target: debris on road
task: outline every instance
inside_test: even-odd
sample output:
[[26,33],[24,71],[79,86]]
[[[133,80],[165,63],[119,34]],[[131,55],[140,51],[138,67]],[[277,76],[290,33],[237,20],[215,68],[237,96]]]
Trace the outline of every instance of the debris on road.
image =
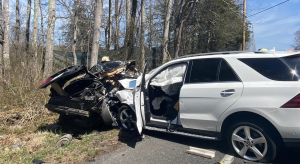
[[22,146],[23,143],[22,142],[18,142],[20,143],[16,143],[15,145],[12,145],[12,148],[16,148]]
[[220,162],[222,164],[231,164],[233,162],[234,158],[234,156],[226,154]]
[[56,146],[58,147],[62,147],[66,145],[70,144],[71,140],[72,140],[72,136],[69,134],[67,134],[63,136],[57,141]]
[[3,138],[3,135],[0,135],[0,138]]
[[211,158],[215,157],[215,152],[213,151],[208,150],[199,148],[192,147],[188,147],[191,149],[186,151],[186,152],[190,154],[196,155],[208,158],[212,159]]

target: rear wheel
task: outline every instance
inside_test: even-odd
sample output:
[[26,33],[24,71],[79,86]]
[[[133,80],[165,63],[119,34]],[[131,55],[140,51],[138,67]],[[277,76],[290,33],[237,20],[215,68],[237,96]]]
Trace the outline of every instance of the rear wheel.
[[134,111],[129,107],[124,105],[125,106],[120,107],[118,116],[121,124],[123,128],[127,130],[132,131],[136,130],[136,116]]
[[277,139],[275,133],[271,133],[270,129],[262,123],[256,122],[252,122],[240,122],[232,124],[228,131],[227,136],[227,141],[231,150],[244,159],[252,161],[270,162],[275,158],[279,148],[279,145],[275,143]]

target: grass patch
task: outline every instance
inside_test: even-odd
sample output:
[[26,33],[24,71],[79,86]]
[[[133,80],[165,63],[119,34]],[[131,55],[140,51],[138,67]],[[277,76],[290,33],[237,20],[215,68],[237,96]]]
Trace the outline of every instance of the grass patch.
[[[37,159],[52,163],[59,163],[63,162],[70,163],[80,163],[84,161],[93,159],[97,155],[115,150],[124,144],[118,141],[119,129],[111,129],[102,131],[90,129],[86,131],[83,130],[76,138],[73,138],[70,144],[60,148],[56,147],[56,143],[65,132],[60,130],[54,131],[49,131],[45,130],[41,131],[36,130],[49,125],[55,125],[58,115],[51,112],[45,112],[44,114],[31,121],[24,121],[18,120],[11,124],[6,124],[0,127],[0,135],[4,136],[0,140],[0,163],[32,163],[32,159]],[[9,115],[13,110],[4,112],[0,112],[0,118]],[[21,142],[21,146],[13,148],[12,146]]]

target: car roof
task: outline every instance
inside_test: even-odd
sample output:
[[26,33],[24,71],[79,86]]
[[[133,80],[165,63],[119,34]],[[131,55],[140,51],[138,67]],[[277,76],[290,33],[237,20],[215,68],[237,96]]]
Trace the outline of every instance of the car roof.
[[289,56],[293,55],[300,54],[300,52],[292,52],[278,51],[272,52],[252,51],[226,51],[222,52],[217,52],[205,53],[193,54],[182,56],[179,57],[173,60],[174,62],[181,61],[189,60],[193,59],[202,58],[217,58],[222,57],[222,58],[226,57],[243,58],[251,58],[274,57],[282,57]]

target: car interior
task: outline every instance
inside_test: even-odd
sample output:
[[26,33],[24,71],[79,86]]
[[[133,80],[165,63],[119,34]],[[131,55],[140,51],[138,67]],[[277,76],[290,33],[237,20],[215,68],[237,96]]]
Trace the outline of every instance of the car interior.
[[148,89],[150,104],[150,111],[153,118],[170,121],[174,120],[177,117],[179,108],[179,100],[180,90],[183,84],[183,80],[185,72],[187,65],[186,63],[180,63],[182,64],[178,64],[170,66],[165,69],[152,78],[149,84],[149,89]]

